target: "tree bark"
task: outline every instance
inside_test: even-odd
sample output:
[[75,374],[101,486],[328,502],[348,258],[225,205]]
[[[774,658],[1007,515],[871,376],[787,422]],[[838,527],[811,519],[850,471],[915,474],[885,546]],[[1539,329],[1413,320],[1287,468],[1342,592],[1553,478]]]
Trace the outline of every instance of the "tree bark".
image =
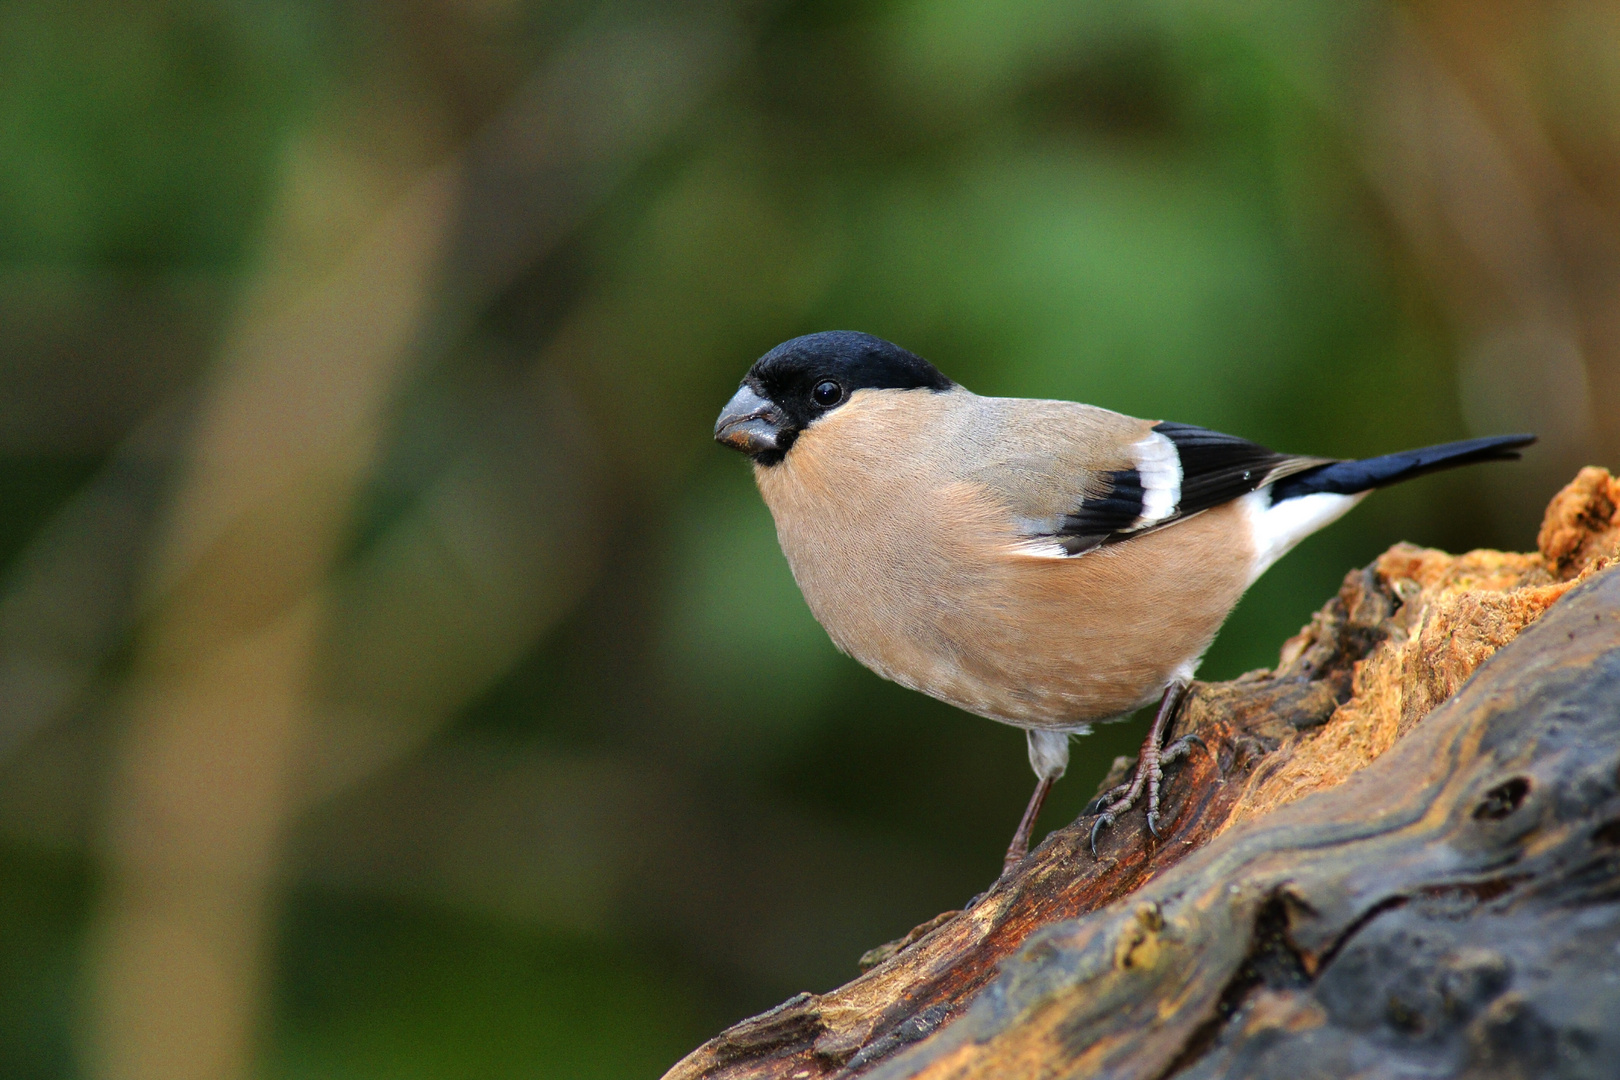
[[1059,830],[964,911],[945,914],[864,958],[871,970],[829,994],[802,994],[719,1035],[674,1066],[667,1078],[1072,1077],[1610,1076],[1620,1074],[1620,566],[1620,480],[1588,468],[1550,504],[1535,555],[1479,551],[1455,557],[1402,544],[1346,579],[1343,588],[1283,650],[1278,668],[1218,684],[1194,684],[1179,721],[1210,747],[1181,766],[1167,787],[1165,836],[1156,842],[1133,814],[1105,833],[1097,860],[1088,853],[1089,816]]

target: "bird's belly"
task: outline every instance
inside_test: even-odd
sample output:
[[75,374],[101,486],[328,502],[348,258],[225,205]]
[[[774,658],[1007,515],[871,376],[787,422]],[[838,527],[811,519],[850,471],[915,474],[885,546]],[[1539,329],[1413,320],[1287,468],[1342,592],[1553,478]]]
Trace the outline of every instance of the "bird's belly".
[[980,490],[961,483],[934,489],[926,509],[879,497],[868,500],[842,498],[811,513],[776,514],[781,544],[809,606],[839,648],[883,676],[977,714],[1024,727],[1074,728],[1123,715],[1155,698],[1171,678],[1191,670],[1246,587],[1251,550],[1230,550],[1232,536],[1247,534],[1223,516],[1237,514],[1236,507],[1221,507],[1164,530],[1072,558],[1045,558],[1018,552],[1003,511]]

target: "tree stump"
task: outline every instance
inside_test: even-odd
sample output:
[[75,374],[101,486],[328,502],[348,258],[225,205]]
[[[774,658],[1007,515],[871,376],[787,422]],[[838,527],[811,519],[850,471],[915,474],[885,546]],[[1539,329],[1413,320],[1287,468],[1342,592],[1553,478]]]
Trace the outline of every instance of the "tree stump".
[[1134,813],[1103,835],[1098,860],[1088,853],[1089,816],[1055,833],[964,911],[945,914],[863,958],[870,970],[834,992],[801,995],[724,1032],[677,1063],[667,1080],[706,1078],[1277,1077],[1413,1076],[1576,1077],[1620,1075],[1620,566],[1620,480],[1588,468],[1550,504],[1534,555],[1479,551],[1457,556],[1400,544],[1346,579],[1340,591],[1282,651],[1279,667],[1220,684],[1195,684],[1179,721],[1212,751],[1191,756],[1167,788],[1165,836],[1155,841]]

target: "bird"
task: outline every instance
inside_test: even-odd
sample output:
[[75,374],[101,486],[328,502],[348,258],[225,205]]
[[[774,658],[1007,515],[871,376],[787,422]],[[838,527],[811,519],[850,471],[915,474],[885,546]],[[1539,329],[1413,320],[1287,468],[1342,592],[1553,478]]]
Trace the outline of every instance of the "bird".
[[1070,738],[1158,703],[1132,778],[1093,801],[1092,854],[1102,831],[1147,795],[1146,824],[1158,836],[1162,768],[1200,743],[1194,735],[1164,744],[1202,657],[1246,589],[1299,541],[1336,520],[1374,489],[1455,465],[1516,459],[1533,434],[1477,438],[1358,460],[1280,453],[1248,440],[1187,424],[1147,420],[1071,401],[981,396],[958,384],[921,357],[881,338],[854,331],[826,331],[789,339],[756,359],[716,420],[714,439],[748,456],[791,572],[813,614],[838,648],[881,676],[965,710],[1024,730],[1036,786],[1003,860],[1004,874],[1026,857],[1040,807],[1069,762]]

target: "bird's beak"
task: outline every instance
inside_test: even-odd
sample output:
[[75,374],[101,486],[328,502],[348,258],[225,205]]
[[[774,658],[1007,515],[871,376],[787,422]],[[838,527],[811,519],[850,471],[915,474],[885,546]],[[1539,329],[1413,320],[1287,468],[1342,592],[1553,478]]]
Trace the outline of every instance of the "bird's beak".
[[715,440],[752,456],[783,452],[791,440],[785,437],[786,416],[776,404],[744,384],[722,410],[715,427]]

